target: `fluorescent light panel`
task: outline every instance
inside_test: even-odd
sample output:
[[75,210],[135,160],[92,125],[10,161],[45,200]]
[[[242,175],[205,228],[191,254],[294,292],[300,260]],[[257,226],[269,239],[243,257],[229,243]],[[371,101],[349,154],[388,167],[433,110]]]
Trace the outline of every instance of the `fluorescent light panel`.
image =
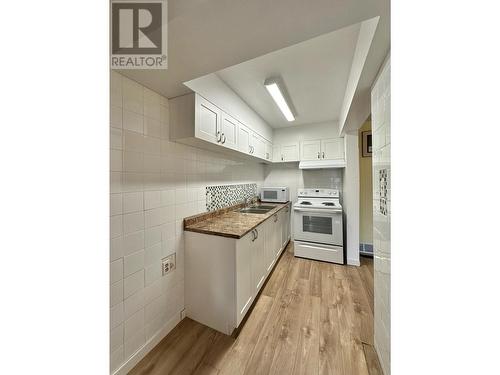
[[295,117],[290,108],[276,80],[269,80],[269,79],[264,82],[265,86],[271,96],[287,120],[291,122],[295,120]]

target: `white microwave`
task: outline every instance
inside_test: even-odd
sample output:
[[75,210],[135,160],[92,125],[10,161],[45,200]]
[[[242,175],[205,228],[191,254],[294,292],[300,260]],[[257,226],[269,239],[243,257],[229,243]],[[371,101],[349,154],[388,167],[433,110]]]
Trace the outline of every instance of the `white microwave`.
[[265,202],[284,203],[289,201],[289,187],[262,187],[260,194],[260,201]]

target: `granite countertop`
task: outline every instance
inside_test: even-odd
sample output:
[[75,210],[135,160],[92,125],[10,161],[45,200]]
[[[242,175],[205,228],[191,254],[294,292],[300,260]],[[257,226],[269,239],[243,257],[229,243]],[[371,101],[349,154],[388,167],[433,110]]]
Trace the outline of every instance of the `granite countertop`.
[[262,203],[262,205],[276,206],[265,214],[242,213],[236,211],[245,205],[241,204],[226,208],[189,217],[184,219],[184,230],[194,232],[233,238],[239,239],[254,229],[260,224],[275,214],[282,209],[289,205],[289,202],[285,203]]

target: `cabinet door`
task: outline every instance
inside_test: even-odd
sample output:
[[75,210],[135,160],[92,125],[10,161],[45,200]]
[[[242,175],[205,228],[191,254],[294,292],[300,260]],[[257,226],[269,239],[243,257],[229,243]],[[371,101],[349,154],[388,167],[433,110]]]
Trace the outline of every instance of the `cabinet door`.
[[283,217],[281,210],[277,215],[277,219],[275,227],[275,258],[278,258],[280,254],[282,247],[282,237]]
[[291,238],[291,210],[290,205],[291,207],[290,203],[286,209],[285,208],[286,218],[286,238],[288,242]]
[[248,154],[250,154],[251,149],[250,142],[250,131],[247,127],[242,124],[239,124],[238,141],[238,150],[243,153]]
[[234,149],[238,149],[237,137],[239,130],[239,126],[238,121],[229,115],[222,111],[221,135],[221,141],[220,143],[224,146],[228,148]]
[[283,216],[282,224],[282,239],[281,248],[283,249],[286,245],[288,241],[289,237],[289,211],[288,207],[281,211]]
[[261,136],[256,133],[253,133],[253,140],[251,143],[254,147],[253,156],[259,157],[260,158],[265,159],[265,143]]
[[345,159],[344,150],[344,138],[333,138],[331,139],[326,139],[321,141],[321,145],[322,153],[321,155],[323,159],[327,159],[331,160],[338,159]]
[[255,234],[252,236],[251,253],[252,284],[253,288],[253,296],[255,297],[264,283],[266,274],[265,269],[264,254],[263,254],[265,247],[264,245],[265,241],[265,231],[262,224],[253,231],[249,233],[252,234],[255,230]]
[[281,146],[282,150],[283,161],[287,162],[292,161],[299,161],[299,143],[291,143],[289,144],[285,144]]
[[266,261],[267,269],[266,271],[268,275],[275,263],[277,250],[276,249],[277,245],[276,240],[276,231],[278,215],[276,214],[268,220],[269,224],[267,231],[266,242]]
[[254,156],[259,157],[259,155],[261,152],[259,138],[260,138],[258,134],[252,131],[251,134],[251,138],[250,142],[251,148],[251,154]]
[[202,97],[198,95],[196,97],[196,107],[195,111],[196,115],[195,126],[195,137],[214,143],[219,143],[221,122],[221,110],[217,107]]
[[272,161],[275,162],[280,162],[282,161],[281,146],[282,145],[274,145],[273,143],[272,150]]
[[319,140],[313,140],[309,141],[302,141],[301,146],[301,160],[317,160],[321,158],[321,141]]
[[265,146],[266,156],[266,160],[272,161],[273,159],[273,148],[272,144],[268,141],[265,142],[266,148]]
[[237,327],[238,326],[251,305],[253,298],[253,290],[251,266],[252,256],[251,252],[253,243],[252,241],[253,235],[250,233],[237,241],[236,258],[236,323]]

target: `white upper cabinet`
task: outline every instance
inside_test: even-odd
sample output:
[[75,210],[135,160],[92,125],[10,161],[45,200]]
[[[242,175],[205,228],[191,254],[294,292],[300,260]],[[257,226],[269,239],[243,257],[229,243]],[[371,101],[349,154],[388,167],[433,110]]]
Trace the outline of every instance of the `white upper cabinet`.
[[252,155],[262,159],[265,159],[265,142],[263,138],[261,136],[254,132],[252,132],[252,139],[251,144],[253,148],[253,150]]
[[272,150],[272,158],[273,162],[288,162],[299,161],[299,145],[298,141],[293,143],[289,143],[280,145],[274,145],[273,143]]
[[266,140],[265,143],[265,159],[269,161],[272,161],[273,159],[273,147],[272,143]]
[[309,141],[304,141],[302,142],[301,153],[301,160],[316,160],[320,159],[321,155],[321,141],[319,140],[313,140]]
[[301,142],[301,161],[324,160],[341,160],[345,159],[344,152],[344,138],[328,138],[330,139],[316,140],[307,140]]
[[220,138],[221,118],[222,112],[220,109],[200,96],[196,96],[196,103],[195,112],[196,118],[195,133],[196,137],[213,143],[220,143]]
[[238,137],[238,150],[243,153],[247,154],[251,154],[252,147],[251,146],[251,131],[245,126],[243,124],[239,124]]
[[330,139],[326,139],[321,141],[321,150],[323,159],[334,160],[341,159],[345,159],[344,142],[344,138],[334,138]]
[[236,150],[238,149],[238,142],[237,142],[239,130],[239,125],[238,121],[231,116],[222,111],[221,130],[221,144],[226,147]]
[[217,151],[217,147],[222,147],[233,150],[265,160],[269,160],[266,156],[266,140],[257,132],[220,108],[196,93],[192,93],[181,96],[175,98],[169,99],[170,115],[170,139],[176,141],[198,147]]
[[273,144],[272,147],[272,161],[275,162],[280,162],[282,161],[281,146],[282,145],[277,145]]
[[299,144],[300,143],[296,142],[295,143],[283,144],[281,145],[282,161],[287,162],[295,161],[299,161]]

